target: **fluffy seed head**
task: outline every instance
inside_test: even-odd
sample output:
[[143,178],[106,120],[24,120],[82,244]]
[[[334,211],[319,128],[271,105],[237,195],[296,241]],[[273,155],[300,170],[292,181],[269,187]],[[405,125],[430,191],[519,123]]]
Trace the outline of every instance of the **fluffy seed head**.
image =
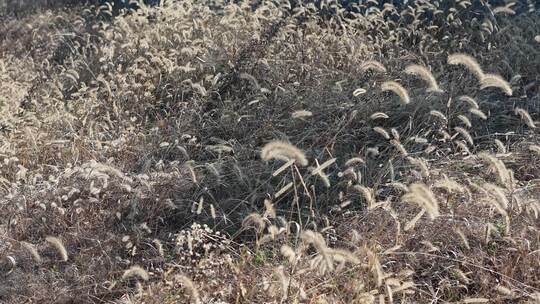
[[420,169],[421,173],[423,177],[429,177],[430,174],[429,169],[427,163],[425,159],[421,158],[407,157],[409,158],[407,158],[410,163]]
[[515,293],[510,289],[504,286],[500,285],[499,284],[496,288],[496,290],[501,294],[510,297],[515,297]]
[[374,197],[373,190],[372,189],[361,185],[356,185],[355,184],[354,189],[362,194],[367,204],[369,210],[375,203],[375,199]]
[[484,89],[489,87],[493,87],[500,88],[506,95],[511,96],[512,96],[512,89],[509,83],[505,80],[499,75],[493,74],[485,74],[483,78],[481,80],[481,89]]
[[478,154],[479,159],[480,159],[489,165],[491,169],[495,172],[498,180],[501,184],[508,187],[512,185],[513,181],[512,174],[506,167],[504,163],[500,160],[486,152],[482,152]]
[[476,108],[470,108],[469,111],[472,114],[484,120],[488,119],[487,118],[486,114],[481,111],[480,109]]
[[147,271],[140,267],[135,265],[136,266],[131,266],[129,269],[125,270],[122,276],[123,281],[132,277],[137,277],[145,281],[149,280],[149,275]]
[[265,199],[264,202],[265,207],[265,211],[264,216],[270,218],[276,218],[276,212],[273,204],[271,200]]
[[435,78],[432,74],[426,67],[420,65],[412,64],[414,65],[410,65],[405,68],[405,73],[418,76],[428,84],[428,91],[437,92],[442,92],[442,91],[439,87]]
[[298,110],[300,111],[296,111],[291,114],[292,118],[298,118],[311,117],[313,115],[311,111],[303,110]]
[[514,111],[516,115],[519,115],[522,121],[529,127],[533,129],[537,127],[536,126],[532,118],[528,112],[524,109],[516,107]]
[[455,127],[454,130],[456,131],[464,137],[471,146],[474,145],[474,142],[472,137],[468,131],[463,128],[459,127]]
[[464,65],[470,72],[474,74],[479,81],[481,81],[484,77],[484,73],[482,69],[476,60],[471,56],[466,54],[460,53],[455,53],[457,54],[452,54],[448,56],[448,61],[447,59],[448,64],[453,65]]
[[188,292],[190,296],[192,301],[196,304],[200,304],[202,303],[200,299],[199,293],[193,282],[187,276],[183,275],[176,275],[175,280],[181,283],[184,289]]
[[381,88],[383,92],[388,91],[390,91],[394,93],[400,97],[400,100],[402,104],[406,104],[410,103],[410,98],[408,92],[402,85],[397,82],[393,81],[387,81],[383,83],[382,82]]
[[262,233],[262,232],[266,226],[266,223],[261,216],[257,213],[252,213],[247,216],[244,219],[242,223],[242,228],[245,229],[250,228],[254,228],[257,232],[258,233]]
[[356,164],[364,164],[365,162],[362,158],[358,157],[354,157],[346,161],[345,165],[346,167],[350,167]]
[[436,110],[431,110],[430,113],[430,115],[438,118],[441,119],[441,120],[446,122],[447,120],[446,116],[441,112]]
[[35,262],[40,263],[41,263],[42,260],[40,255],[36,248],[33,244],[26,242],[22,241],[21,244],[30,254]]
[[365,71],[371,70],[382,73],[386,73],[386,69],[383,64],[379,62],[374,60],[370,60],[365,62],[360,65],[360,70],[363,72],[367,72]]
[[408,154],[407,150],[405,148],[401,143],[399,140],[393,139],[389,141],[403,156],[407,156]]
[[416,183],[409,186],[410,191],[402,196],[402,200],[406,202],[413,202],[418,204],[421,208],[425,209],[430,218],[434,219],[439,216],[439,205],[437,200],[434,195],[429,188],[424,184],[420,183]]
[[493,13],[496,15],[500,14],[507,15],[514,15],[517,13],[509,7],[505,6],[500,6],[493,9]]
[[290,264],[293,264],[296,258],[296,254],[295,252],[290,246],[286,245],[282,245],[281,249],[280,250],[281,254],[288,260]]
[[391,128],[391,133],[393,137],[397,140],[400,140],[400,135],[396,128]]
[[155,245],[156,247],[156,251],[157,249],[159,255],[163,257],[164,255],[164,251],[162,243],[159,239],[155,239],[152,241]]
[[402,192],[409,192],[409,188],[405,184],[398,182],[394,182],[387,184],[387,185],[393,188]]
[[458,119],[460,119],[467,128],[471,128],[472,126],[472,124],[468,117],[465,116],[460,114],[459,116],[458,114]]
[[281,141],[272,141],[264,146],[261,151],[261,158],[267,161],[273,159],[279,159],[287,161],[295,159],[298,164],[302,166],[305,166],[309,163],[303,151],[289,143]]
[[540,145],[530,145],[529,147],[529,151],[533,152],[534,153],[539,157],[540,157]]
[[[495,199],[494,200],[490,200],[490,204],[491,204],[495,206],[499,213],[503,215],[506,215],[506,209],[508,208],[509,202],[508,198],[507,198],[506,194],[502,188],[490,183],[485,183],[481,186],[485,191],[486,194],[491,197]],[[495,203],[498,205],[494,205]]]
[[380,127],[374,127],[373,130],[374,131],[382,136],[386,139],[390,139],[390,135],[388,133],[384,128]]
[[64,262],[68,260],[68,256],[67,251],[62,241],[58,238],[50,236],[48,236],[47,238],[46,236],[46,241],[52,245],[57,251]]
[[434,184],[434,188],[439,188],[444,189],[449,193],[462,193],[466,191],[465,187],[464,187],[457,182],[445,176],[443,179],[439,180]]
[[357,97],[358,96],[366,93],[368,91],[365,89],[361,88],[357,88],[357,89],[353,91],[353,96]]
[[377,119],[387,119],[390,117],[385,113],[381,112],[377,112],[373,114],[370,117],[370,119],[374,120]]
[[472,97],[465,95],[458,97],[458,100],[469,104],[470,107],[474,108],[479,109],[479,105],[478,104]]

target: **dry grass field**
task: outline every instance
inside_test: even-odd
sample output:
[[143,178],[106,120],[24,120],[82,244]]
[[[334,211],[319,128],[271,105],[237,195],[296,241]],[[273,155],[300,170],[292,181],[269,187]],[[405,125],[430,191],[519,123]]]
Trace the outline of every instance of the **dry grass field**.
[[540,7],[534,1],[418,0],[401,7],[373,0],[354,2],[327,0],[303,3],[282,1],[167,0],[159,6],[117,12],[111,6],[71,5],[42,0],[11,10],[9,2],[0,3],[0,295],[0,303],[466,303],[540,303]]

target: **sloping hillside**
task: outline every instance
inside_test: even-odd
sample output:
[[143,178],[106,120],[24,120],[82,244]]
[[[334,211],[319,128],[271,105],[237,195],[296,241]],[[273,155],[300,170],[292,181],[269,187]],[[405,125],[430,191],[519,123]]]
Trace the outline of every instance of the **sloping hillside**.
[[38,7],[14,17],[4,16],[0,27],[0,213],[0,303],[537,303],[540,299],[540,120],[540,17],[533,1],[502,5],[483,1],[417,1],[401,8],[375,3],[343,5],[332,1],[303,4],[272,1],[230,3],[215,1],[167,1],[159,6],[115,14],[109,6]]

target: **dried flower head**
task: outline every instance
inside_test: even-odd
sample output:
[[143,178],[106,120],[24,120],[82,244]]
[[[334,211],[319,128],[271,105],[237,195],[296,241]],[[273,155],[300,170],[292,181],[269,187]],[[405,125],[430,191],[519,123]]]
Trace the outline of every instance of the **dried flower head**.
[[281,141],[274,141],[267,144],[262,148],[261,153],[261,158],[267,161],[273,159],[279,159],[287,161],[294,159],[299,165],[304,166],[308,165],[308,161],[303,151],[289,143]]

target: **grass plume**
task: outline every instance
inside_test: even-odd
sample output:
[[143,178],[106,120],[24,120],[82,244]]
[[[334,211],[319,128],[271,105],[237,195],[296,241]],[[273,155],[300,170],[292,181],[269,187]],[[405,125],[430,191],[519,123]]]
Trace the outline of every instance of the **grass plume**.
[[202,303],[200,297],[199,292],[195,285],[191,279],[184,275],[179,275],[175,277],[176,280],[182,284],[183,289],[187,291],[188,292],[191,299],[194,304],[200,304]]
[[63,262],[64,260],[64,262],[68,261],[68,256],[67,251],[63,243],[59,238],[51,236],[47,236],[45,240],[53,246],[60,256]]
[[149,276],[148,272],[139,266],[134,265],[123,272],[122,278],[123,280],[127,280],[133,277],[136,277],[145,281],[149,280]]
[[500,88],[506,95],[511,96],[512,96],[513,92],[511,87],[510,84],[499,75],[493,74],[485,74],[483,78],[481,80],[481,89],[492,87]]
[[21,241],[20,243],[22,246],[24,248],[29,252],[33,259],[36,263],[41,263],[42,261],[42,259],[35,245],[32,244],[27,242]]
[[439,205],[438,201],[435,196],[432,192],[427,185],[420,183],[416,183],[409,186],[410,191],[401,197],[404,202],[410,202],[417,203],[420,207],[424,209],[432,220],[440,215],[439,210]]
[[373,60],[369,60],[362,63],[359,68],[363,72],[370,70],[381,73],[386,73],[386,69],[383,64],[377,61]]
[[291,144],[283,141],[272,141],[264,146],[261,151],[261,158],[267,161],[273,159],[278,159],[286,161],[293,159],[301,166],[305,166],[309,163],[303,151],[299,149]]
[[313,113],[311,111],[303,110],[299,110],[297,111],[296,111],[291,114],[292,118],[304,118],[313,116]]
[[478,154],[478,157],[489,165],[489,166],[495,173],[499,182],[503,185],[510,187],[513,183],[512,173],[508,170],[503,162],[494,156],[486,152],[482,152]]
[[484,73],[481,67],[476,60],[476,59],[469,55],[461,53],[455,53],[457,54],[453,54],[449,55],[447,60],[448,64],[453,65],[462,65],[466,67],[480,82],[484,79]]
[[412,64],[414,65],[410,65],[405,68],[405,73],[412,75],[418,76],[428,84],[428,88],[427,90],[431,92],[442,92],[435,78],[432,74],[426,67],[420,65]]
[[381,88],[383,92],[390,91],[398,95],[402,104],[406,104],[410,103],[410,98],[408,92],[402,85],[397,82],[393,81],[387,81],[381,84]]
[[532,118],[528,112],[524,109],[517,107],[514,110],[515,114],[520,116],[521,120],[530,128],[532,129],[536,128],[536,126]]
[[479,106],[475,99],[471,97],[466,95],[461,95],[463,96],[458,97],[458,101],[459,100],[468,104],[471,108],[478,109],[479,109]]

